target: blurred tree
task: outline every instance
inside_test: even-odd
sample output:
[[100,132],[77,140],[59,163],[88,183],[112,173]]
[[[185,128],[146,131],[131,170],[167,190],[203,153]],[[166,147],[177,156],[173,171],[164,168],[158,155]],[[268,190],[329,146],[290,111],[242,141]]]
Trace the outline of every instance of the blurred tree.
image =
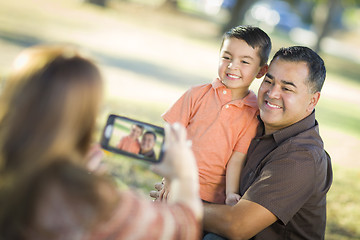
[[[322,6],[325,8],[323,13],[320,14],[324,16],[323,18],[317,18],[316,15],[318,14],[314,14],[313,21],[314,19],[314,23],[317,28],[317,33],[318,37],[316,43],[314,47],[314,51],[319,52],[321,46],[321,42],[326,36],[330,35],[331,32],[333,28],[334,21],[334,17],[337,16],[336,11],[338,11],[339,7],[341,4],[341,0],[329,0],[327,4]],[[316,22],[316,19],[320,19],[320,20]],[[322,4],[321,2],[317,4]]]
[[221,35],[225,32],[226,32],[233,27],[237,26],[239,23],[243,22],[244,16],[248,8],[256,1],[250,0],[236,0],[236,2],[232,9],[231,10],[230,18],[228,22],[225,24],[223,26],[221,30]]
[[329,36],[333,31],[345,28],[343,27],[343,15],[344,9],[355,6],[360,4],[360,0],[309,0],[305,1],[299,0],[286,0],[292,3],[299,11],[300,15],[304,21],[315,26],[315,30],[318,38],[316,42],[313,47],[316,52],[319,52],[321,47],[321,43],[325,37]]
[[177,0],[165,0],[161,6],[159,7],[166,9],[177,10],[178,5]]
[[102,7],[105,7],[106,5],[107,0],[83,0],[83,2],[88,3],[94,4]]

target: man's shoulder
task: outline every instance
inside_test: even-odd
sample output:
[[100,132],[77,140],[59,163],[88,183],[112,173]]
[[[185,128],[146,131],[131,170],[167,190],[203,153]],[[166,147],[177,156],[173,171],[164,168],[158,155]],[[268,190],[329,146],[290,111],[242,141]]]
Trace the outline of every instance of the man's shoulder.
[[295,135],[289,139],[292,146],[298,149],[308,150],[312,151],[316,150],[320,150],[323,151],[324,149],[324,145],[321,137],[317,129],[317,125],[313,127],[308,129]]
[[308,165],[309,167],[313,167],[318,165],[327,164],[328,160],[330,160],[330,157],[324,149],[324,145],[320,136],[314,129],[309,129],[291,137],[279,144],[275,151],[270,155],[272,159],[288,159],[292,161],[296,161],[299,165]]

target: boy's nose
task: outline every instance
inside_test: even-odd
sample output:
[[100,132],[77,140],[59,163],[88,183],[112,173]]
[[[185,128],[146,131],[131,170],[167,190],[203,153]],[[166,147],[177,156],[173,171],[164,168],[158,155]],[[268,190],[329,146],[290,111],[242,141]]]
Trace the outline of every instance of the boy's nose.
[[229,69],[238,69],[239,68],[238,64],[234,63],[235,62],[230,62],[228,66]]

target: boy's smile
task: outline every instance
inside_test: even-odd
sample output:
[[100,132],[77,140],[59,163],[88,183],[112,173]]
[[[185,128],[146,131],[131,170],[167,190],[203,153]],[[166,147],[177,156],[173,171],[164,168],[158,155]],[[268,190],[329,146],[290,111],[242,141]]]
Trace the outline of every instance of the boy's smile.
[[227,74],[227,78],[231,80],[236,80],[240,78],[240,76],[235,75],[231,74]]
[[263,67],[260,67],[260,57],[258,52],[258,48],[253,48],[247,44],[244,40],[235,38],[228,38],[230,39],[225,39],[220,53],[220,58],[219,62],[218,73],[219,77],[222,82],[227,88],[231,89],[232,93],[233,99],[241,98],[245,97],[248,92],[248,89],[253,80],[257,77],[262,77],[263,73],[262,71]]

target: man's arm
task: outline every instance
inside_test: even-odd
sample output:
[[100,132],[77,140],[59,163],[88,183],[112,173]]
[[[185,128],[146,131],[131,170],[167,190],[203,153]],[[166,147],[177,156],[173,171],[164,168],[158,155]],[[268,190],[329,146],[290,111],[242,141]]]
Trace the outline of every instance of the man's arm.
[[208,204],[204,203],[204,213],[203,224],[204,230],[232,239],[249,239],[276,221],[277,217],[267,209],[256,203],[241,198],[237,204],[233,206],[214,204]]

